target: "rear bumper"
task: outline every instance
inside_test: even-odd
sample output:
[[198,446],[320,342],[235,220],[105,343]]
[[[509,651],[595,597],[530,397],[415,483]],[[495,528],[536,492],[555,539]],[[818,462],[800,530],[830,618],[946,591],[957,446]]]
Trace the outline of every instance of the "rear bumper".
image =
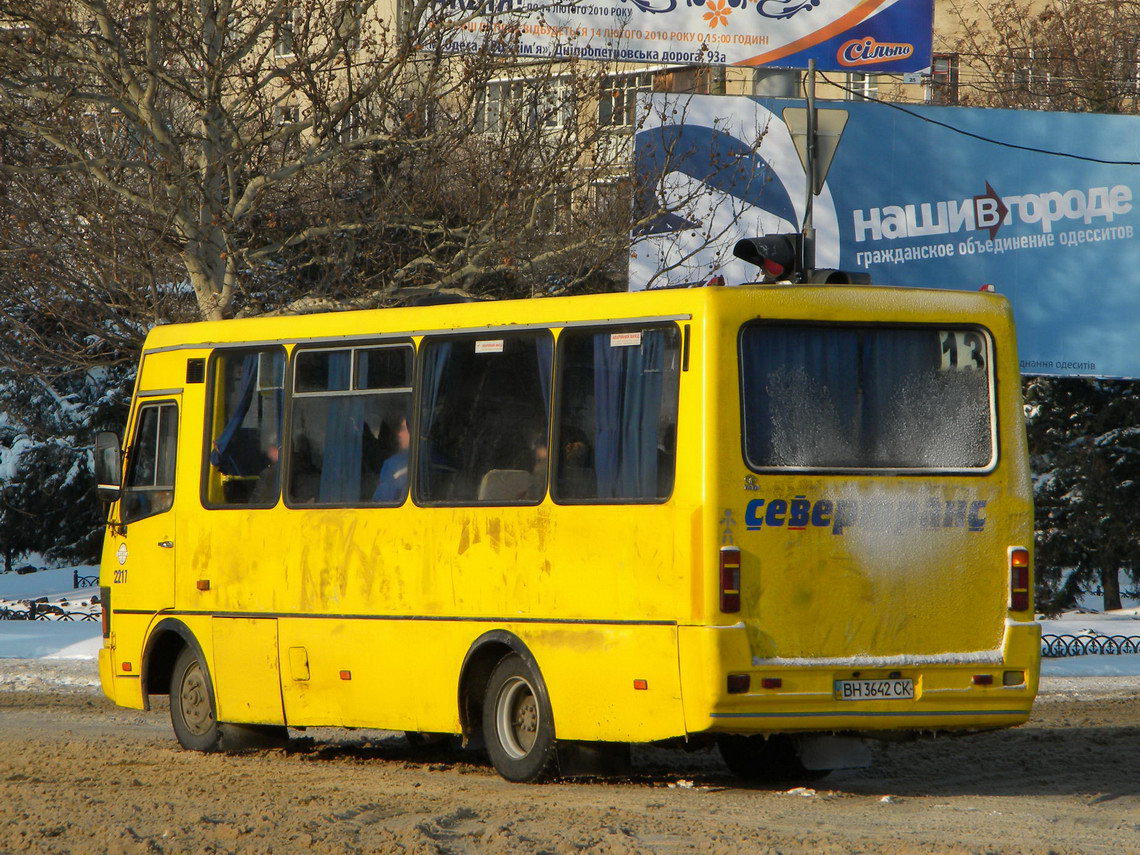
[[[854,660],[825,660],[817,666],[800,660],[788,665],[772,660],[753,663],[745,627],[679,627],[679,640],[682,684],[687,731],[744,733],[833,731],[972,730],[1012,726],[1027,721],[1037,692],[1040,651],[1040,627],[1034,623],[1012,623],[1006,626],[1002,647],[991,656],[971,657],[971,661],[955,662],[951,656],[867,664]],[[915,699],[842,701],[835,694],[836,679],[886,679],[891,676],[913,679]],[[740,694],[727,693],[727,675],[749,674],[750,690]],[[1003,685],[1006,672],[1022,672],[1025,680],[1017,685]],[[763,677],[778,677],[782,685],[768,690],[760,687]],[[994,685],[973,685],[974,675],[991,674]]]

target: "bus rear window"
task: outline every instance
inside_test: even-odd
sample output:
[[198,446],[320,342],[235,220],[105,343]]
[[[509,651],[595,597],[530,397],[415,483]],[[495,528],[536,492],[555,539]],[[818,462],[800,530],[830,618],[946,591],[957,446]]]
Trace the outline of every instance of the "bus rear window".
[[942,329],[935,327],[822,326],[760,323],[744,326],[740,340],[740,355],[745,457],[750,468],[943,471],[986,470],[996,459],[993,423],[991,350],[989,335],[980,329]]

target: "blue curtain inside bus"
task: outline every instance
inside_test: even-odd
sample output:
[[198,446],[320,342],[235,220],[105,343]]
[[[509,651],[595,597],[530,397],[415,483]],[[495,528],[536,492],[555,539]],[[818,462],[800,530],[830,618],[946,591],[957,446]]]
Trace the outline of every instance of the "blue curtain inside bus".
[[[241,357],[238,390],[224,428],[216,440],[210,456],[211,463],[222,473],[228,475],[257,475],[264,464],[264,460],[248,453],[247,443],[235,442],[252,402],[257,379],[258,353],[251,353]],[[224,365],[227,373],[233,357],[225,357]]]
[[426,346],[423,363],[423,374],[421,380],[421,399],[420,416],[415,429],[419,431],[418,444],[418,478],[421,491],[427,486],[427,469],[429,462],[438,460],[439,456],[433,442],[427,434],[427,428],[438,408],[443,377],[453,346],[452,342],[434,342]]
[[612,346],[610,331],[594,334],[594,400],[595,414],[594,463],[597,482],[597,498],[607,499],[656,497],[658,493],[658,425],[661,408],[666,349],[663,330],[643,331],[640,346]]
[[[327,403],[325,423],[324,448],[319,487],[318,500],[322,503],[340,503],[355,502],[361,499],[361,487],[364,427],[364,401],[361,396],[345,395],[330,398]],[[328,355],[328,389],[350,389],[351,351],[332,351]]]

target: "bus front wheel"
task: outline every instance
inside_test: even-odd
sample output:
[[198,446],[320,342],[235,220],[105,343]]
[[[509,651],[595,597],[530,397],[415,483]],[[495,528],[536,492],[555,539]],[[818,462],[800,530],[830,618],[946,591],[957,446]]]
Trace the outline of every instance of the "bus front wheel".
[[483,735],[492,764],[503,777],[513,782],[534,782],[549,776],[555,771],[557,754],[551,706],[543,684],[535,668],[515,653],[502,659],[492,672],[487,684],[482,713]]
[[221,728],[216,720],[214,699],[207,670],[196,651],[186,646],[180,653],[175,663],[170,685],[170,710],[172,725],[178,742],[186,749],[204,752],[221,751]]
[[208,671],[199,653],[189,647],[184,647],[176,660],[170,684],[170,710],[172,725],[178,742],[186,749],[203,752],[225,751],[230,753],[283,747],[287,742],[287,730],[284,726],[266,725],[244,725],[218,722],[216,718],[216,706]]

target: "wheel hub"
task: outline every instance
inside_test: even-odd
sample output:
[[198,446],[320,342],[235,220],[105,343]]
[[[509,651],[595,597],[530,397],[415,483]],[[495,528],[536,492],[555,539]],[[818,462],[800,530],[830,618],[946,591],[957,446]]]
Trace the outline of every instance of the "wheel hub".
[[533,689],[527,680],[516,676],[507,681],[500,690],[496,705],[496,719],[499,741],[506,753],[514,759],[520,759],[528,755],[536,742],[540,719],[539,708]]
[[179,694],[182,716],[187,726],[193,734],[200,736],[206,734],[215,723],[204,673],[199,663],[194,661],[184,673]]

